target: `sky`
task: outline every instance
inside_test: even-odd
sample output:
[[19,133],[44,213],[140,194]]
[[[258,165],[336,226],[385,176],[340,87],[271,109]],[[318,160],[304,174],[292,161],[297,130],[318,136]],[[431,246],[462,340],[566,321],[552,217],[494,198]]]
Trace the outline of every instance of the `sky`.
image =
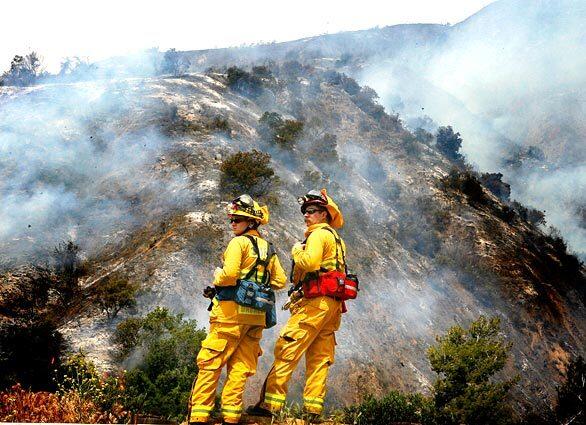
[[3,19],[0,28],[0,71],[6,71],[14,55],[37,51],[42,57],[48,71],[57,72],[62,59],[68,56],[77,56],[94,61],[149,48],[189,50],[235,46],[276,41],[286,41],[316,35],[406,23],[458,23],[495,0],[389,0],[385,2],[370,0],[353,1],[305,0],[284,3],[273,0],[244,1],[238,0],[205,1],[171,0],[156,2],[113,0],[90,2],[63,0],[44,1],[33,0],[25,2],[5,2],[2,6]]

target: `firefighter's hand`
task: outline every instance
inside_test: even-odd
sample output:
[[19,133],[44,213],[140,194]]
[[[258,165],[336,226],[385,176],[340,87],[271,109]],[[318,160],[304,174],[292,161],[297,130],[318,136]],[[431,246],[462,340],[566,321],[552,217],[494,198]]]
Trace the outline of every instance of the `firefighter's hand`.
[[204,287],[203,293],[204,297],[212,299],[216,294],[216,290],[214,287],[208,286],[205,289]]
[[215,267],[217,268],[214,271],[214,281],[216,281],[217,280],[220,273],[222,273],[223,269],[219,267]]
[[292,251],[304,250],[306,245],[300,242],[296,242],[293,246]]

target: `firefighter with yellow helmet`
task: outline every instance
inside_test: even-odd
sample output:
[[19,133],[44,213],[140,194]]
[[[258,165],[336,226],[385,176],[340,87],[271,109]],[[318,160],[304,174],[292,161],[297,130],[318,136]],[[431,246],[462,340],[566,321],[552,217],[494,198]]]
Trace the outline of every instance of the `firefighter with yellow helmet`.
[[199,371],[190,399],[189,423],[206,423],[214,406],[217,385],[223,367],[227,366],[227,376],[221,398],[221,409],[224,423],[238,423],[242,412],[242,398],[246,380],[256,372],[258,358],[261,354],[260,339],[270,317],[268,312],[255,307],[239,304],[240,290],[243,282],[252,286],[256,284],[265,292],[253,297],[266,303],[274,302],[274,294],[264,299],[262,295],[284,287],[286,280],[286,275],[270,243],[263,239],[258,232],[259,225],[267,224],[269,220],[269,212],[266,206],[262,207],[248,195],[242,195],[230,203],[228,213],[232,231],[235,236],[229,243],[223,255],[223,268],[217,268],[214,274],[213,288],[209,287],[204,291],[204,296],[212,298],[209,334],[202,344],[197,360]]
[[303,287],[303,295],[290,305],[291,316],[286,325],[282,328],[274,350],[275,360],[265,382],[259,403],[247,410],[250,415],[268,416],[279,411],[285,403],[289,379],[304,353],[306,361],[306,380],[303,396],[304,411],[317,418],[322,412],[326,390],[326,380],[329,368],[334,363],[335,339],[334,333],[339,328],[344,307],[343,297],[320,294],[317,283],[320,276],[345,271],[345,245],[334,229],[342,228],[344,221],[340,209],[324,189],[320,191],[311,191],[299,199],[306,226],[304,243],[296,243],[291,250],[294,263],[292,273],[292,281]]

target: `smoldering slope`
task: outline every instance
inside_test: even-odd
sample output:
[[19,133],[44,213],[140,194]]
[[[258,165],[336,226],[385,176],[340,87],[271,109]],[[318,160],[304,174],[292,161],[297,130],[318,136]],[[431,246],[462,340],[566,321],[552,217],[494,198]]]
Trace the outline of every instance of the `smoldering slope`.
[[[385,107],[399,113],[408,126],[418,127],[426,120],[427,129],[433,131],[440,125],[452,125],[463,137],[462,151],[470,162],[481,172],[502,172],[512,187],[512,197],[522,203],[546,212],[547,222],[560,229],[571,248],[582,256],[586,255],[586,230],[578,214],[579,208],[586,204],[586,187],[584,177],[584,165],[586,161],[586,122],[586,75],[582,71],[586,65],[586,32],[583,23],[586,18],[586,3],[577,0],[545,1],[501,0],[452,28],[446,42],[439,48],[402,51],[395,57],[379,59],[370,64],[358,78],[361,84],[369,85],[378,92]],[[516,146],[538,145],[545,152],[546,165],[525,164],[519,169],[507,168],[504,163]]]
[[[0,191],[2,199],[0,206],[0,245],[3,253],[0,259],[0,267],[12,267],[20,264],[47,260],[52,249],[61,241],[73,240],[90,256],[106,243],[121,238],[125,232],[148,217],[149,201],[160,202],[163,198],[170,206],[182,197],[179,180],[173,179],[163,182],[149,169],[164,148],[167,140],[155,126],[133,126],[125,119],[125,114],[141,109],[141,81],[136,80],[104,80],[71,84],[52,84],[23,89],[7,87],[0,89]],[[165,192],[165,197],[153,196]],[[152,107],[142,105],[145,111]]]

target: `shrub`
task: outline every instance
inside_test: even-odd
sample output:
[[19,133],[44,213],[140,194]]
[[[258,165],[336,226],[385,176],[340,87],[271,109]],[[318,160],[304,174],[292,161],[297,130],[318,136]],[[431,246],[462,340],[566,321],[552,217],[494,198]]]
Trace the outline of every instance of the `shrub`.
[[178,52],[173,47],[165,52],[161,65],[160,72],[163,74],[169,74],[175,76],[180,75],[184,73],[189,69],[190,63],[189,59],[185,57]]
[[450,173],[441,180],[441,186],[445,189],[452,189],[460,192],[468,196],[469,200],[476,203],[484,203],[486,200],[481,184],[476,177],[473,172],[467,171],[462,172],[455,168],[450,171]]
[[384,107],[376,102],[376,99],[378,99],[378,94],[371,87],[365,86],[352,96],[353,102],[363,111],[372,117],[376,120],[381,120],[385,115]]
[[233,195],[237,195],[243,193],[249,193],[252,197],[266,195],[269,191],[278,181],[273,169],[270,165],[271,155],[255,150],[248,152],[238,152],[230,156],[223,161],[220,168],[222,173],[220,181],[220,186],[222,191]]
[[57,75],[60,79],[70,81],[77,81],[94,78],[99,67],[97,65],[79,57],[75,56],[73,57],[67,57],[61,64],[61,69]]
[[16,384],[6,391],[0,393],[0,421],[21,422],[62,422],[101,423],[122,423],[130,420],[129,413],[122,407],[123,395],[122,381],[117,377],[107,376],[100,378],[94,366],[83,354],[79,353],[69,358],[60,371],[57,384],[59,389],[57,393],[43,392],[35,392],[23,389],[20,384]]
[[280,145],[282,147],[291,148],[303,132],[304,124],[302,121],[292,120],[284,120],[281,115],[275,112],[265,112],[259,120],[259,133],[264,140]]
[[63,401],[70,406],[72,411],[76,413],[75,422],[93,422],[106,420],[119,422],[123,419],[127,419],[128,413],[123,407],[125,400],[123,377],[109,374],[100,375],[95,366],[82,351],[70,356],[63,362],[58,379],[58,393]]
[[545,213],[541,211],[534,209],[526,207],[517,201],[513,201],[511,204],[512,209],[518,214],[520,218],[530,224],[535,226],[542,225],[546,225]]
[[206,127],[208,130],[222,132],[228,134],[230,133],[230,127],[229,123],[227,119],[220,116],[215,116],[211,121],[206,124]]
[[400,214],[396,229],[396,238],[403,246],[416,251],[420,254],[431,257],[435,257],[441,247],[441,232],[444,232],[450,221],[449,212],[441,207],[432,197],[426,197],[422,196],[415,198],[409,197],[406,202],[401,203],[402,214]]
[[497,424],[506,423],[510,416],[509,408],[505,401],[507,394],[517,379],[513,379],[503,382],[490,381],[493,375],[503,369],[511,345],[506,343],[500,333],[500,320],[496,317],[488,319],[481,315],[477,320],[471,323],[468,329],[457,326],[450,328],[445,336],[436,338],[438,345],[428,349],[428,357],[432,368],[439,376],[434,385],[434,400],[438,422],[448,424]]
[[420,127],[418,127],[414,132],[414,136],[417,141],[424,144],[429,146],[431,145],[434,138],[433,134]]
[[460,137],[460,133],[455,133],[450,125],[446,127],[439,127],[439,128],[436,134],[436,145],[439,151],[450,160],[457,163],[463,164],[464,157],[459,153],[462,143],[462,138]]
[[350,95],[357,95],[360,91],[360,86],[353,78],[349,77],[344,74],[331,70],[324,73],[324,80],[329,84],[339,86]]
[[114,275],[107,279],[97,287],[95,296],[98,304],[102,310],[106,314],[108,318],[114,318],[121,309],[133,307],[136,305],[135,295],[139,287],[137,283],[130,283],[127,279]]
[[85,272],[83,264],[80,257],[80,247],[70,240],[66,242],[62,242],[54,248],[53,255],[55,273],[58,277],[58,283],[55,289],[64,305],[68,304],[76,298],[79,294],[80,289],[79,284],[79,279]]
[[483,173],[480,177],[480,182],[498,198],[503,202],[509,202],[511,189],[509,184],[502,181],[503,173]]
[[505,165],[514,168],[519,168],[528,161],[532,166],[536,166],[544,162],[546,158],[544,153],[539,147],[535,146],[519,146],[515,145],[512,149],[512,151],[509,156],[504,162]]
[[586,393],[586,364],[583,357],[579,357],[571,361],[568,366],[565,374],[566,380],[561,386],[557,388],[557,405],[555,411],[557,417],[560,423],[570,423],[578,425],[582,425],[586,424],[586,413],[585,409]]
[[418,422],[428,423],[430,419],[433,408],[433,401],[419,394],[406,394],[396,391],[392,391],[381,399],[377,399],[371,396],[367,396],[361,404],[345,408],[343,412],[343,422],[358,425],[386,425],[392,422]]
[[51,422],[56,423],[61,422],[65,422],[64,414],[59,397],[56,394],[47,392],[34,392],[23,389],[20,384],[16,384],[6,391],[0,393],[0,421],[5,422]]
[[33,85],[44,75],[41,60],[37,53],[34,51],[25,56],[16,55],[13,59],[9,70],[3,74],[0,80],[0,85],[29,86]]
[[322,136],[314,140],[311,144],[308,154],[312,157],[320,161],[331,162],[335,162],[339,160],[337,149],[337,139],[336,135],[327,133]]
[[259,97],[263,92],[263,81],[259,76],[252,74],[240,68],[234,66],[227,69],[227,82],[229,87],[233,90],[241,94],[255,98]]
[[198,329],[196,321],[183,319],[182,315],[172,315],[166,308],[157,308],[145,317],[127,327],[122,325],[117,328],[114,339],[121,340],[120,328],[126,331],[138,325],[137,337],[124,348],[135,362],[140,354],[139,365],[128,371],[126,378],[126,404],[132,411],[157,415],[171,419],[182,420],[185,416],[192,383],[198,372],[196,358],[206,334],[204,330]]
[[53,389],[53,370],[58,366],[60,358],[64,350],[64,343],[63,338],[55,323],[44,318],[38,318],[33,322],[6,321],[0,325],[0,379],[0,389],[6,388],[19,382],[27,387],[37,390]]

